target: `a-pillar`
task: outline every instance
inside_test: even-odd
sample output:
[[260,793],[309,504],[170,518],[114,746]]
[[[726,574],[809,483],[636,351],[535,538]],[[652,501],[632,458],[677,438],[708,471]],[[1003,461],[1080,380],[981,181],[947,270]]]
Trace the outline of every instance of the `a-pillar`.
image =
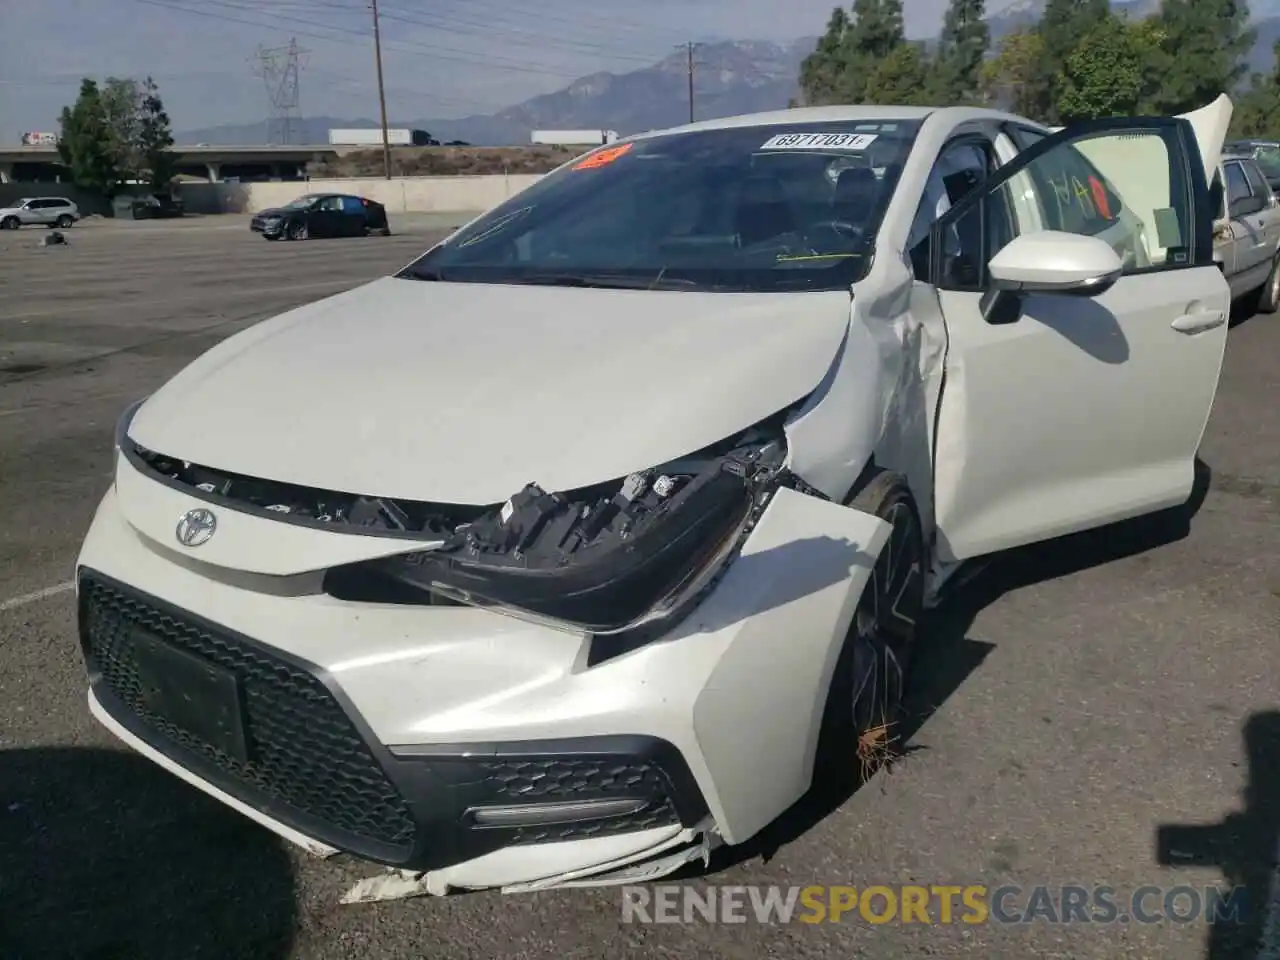
[[209,182],[217,182],[221,180],[221,164],[217,162],[206,162],[207,173]]

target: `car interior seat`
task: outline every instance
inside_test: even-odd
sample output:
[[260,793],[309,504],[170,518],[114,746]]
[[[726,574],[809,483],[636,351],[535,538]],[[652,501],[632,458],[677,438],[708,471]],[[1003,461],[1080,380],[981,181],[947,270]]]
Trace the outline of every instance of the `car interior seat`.
[[741,246],[746,247],[785,233],[792,232],[797,228],[783,187],[773,176],[755,175],[743,181],[735,212],[734,225]]

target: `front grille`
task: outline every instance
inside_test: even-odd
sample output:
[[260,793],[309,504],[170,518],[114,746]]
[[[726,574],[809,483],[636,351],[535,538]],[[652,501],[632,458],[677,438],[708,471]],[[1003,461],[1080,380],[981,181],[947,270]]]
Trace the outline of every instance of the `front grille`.
[[[169,756],[195,758],[199,767],[217,772],[210,781],[253,804],[283,805],[330,830],[303,830],[324,839],[321,832],[336,832],[408,854],[413,848],[415,825],[409,808],[338,701],[319,679],[297,666],[220,628],[162,606],[124,587],[82,570],[80,582],[81,634],[89,667],[100,674],[99,683],[142,724],[138,733]],[[132,635],[136,628],[171,646],[206,659],[235,674],[243,688],[245,733],[250,761],[231,756],[149,711],[143,702]]]

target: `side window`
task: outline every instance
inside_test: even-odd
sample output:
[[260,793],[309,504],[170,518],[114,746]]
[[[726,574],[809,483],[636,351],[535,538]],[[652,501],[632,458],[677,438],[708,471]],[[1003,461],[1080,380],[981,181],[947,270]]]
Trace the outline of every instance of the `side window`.
[[335,212],[342,211],[341,198],[337,197],[326,197],[319,202],[316,206],[316,210],[327,212]]
[[1227,200],[1229,207],[1234,207],[1237,202],[1248,198],[1252,194],[1242,166],[1239,162],[1229,162],[1224,164],[1226,176]]
[[44,209],[48,205],[47,201],[40,199],[35,199],[28,202],[27,209],[36,210]]
[[986,288],[986,263],[1020,233],[1048,230],[1098,237],[1114,248],[1128,273],[1191,266],[1194,223],[1182,152],[1174,129],[1087,133],[1064,142],[1026,164],[975,202],[938,223],[941,234],[952,233],[952,242],[938,260],[937,284],[949,289],[978,290]]
[[908,244],[917,278],[926,276],[930,254],[929,239],[932,225],[972,191],[983,183],[995,168],[994,152],[989,142],[968,137],[944,147],[930,173],[920,205],[917,210],[908,239]]
[[1241,164],[1249,184],[1252,194],[1256,197],[1267,199],[1271,191],[1257,164],[1251,161]]
[[1020,150],[1026,150],[1041,140],[1048,136],[1048,134],[1027,127],[1017,126],[1012,126],[1010,131],[1015,142]]
[[343,213],[350,215],[359,215],[364,213],[364,205],[360,199],[355,197],[343,197],[341,201]]

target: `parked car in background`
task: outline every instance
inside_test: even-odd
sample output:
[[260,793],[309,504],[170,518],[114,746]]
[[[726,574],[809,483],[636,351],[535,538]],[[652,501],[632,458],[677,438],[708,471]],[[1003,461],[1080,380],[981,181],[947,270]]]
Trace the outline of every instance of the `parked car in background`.
[[1248,306],[1255,312],[1274,313],[1280,306],[1280,203],[1267,181],[1258,162],[1249,156],[1225,154],[1211,188],[1212,201],[1215,205],[1214,249],[1230,287],[1233,300],[1254,299]]
[[249,228],[269,240],[285,239],[298,240],[321,237],[364,236],[375,232],[385,236],[390,234],[385,208],[381,203],[362,197],[342,194],[310,194],[302,196],[282,207],[261,211],[253,217]]
[[184,205],[180,199],[168,193],[156,193],[134,198],[130,206],[130,214],[133,219],[153,219],[182,217],[185,212]]
[[1273,192],[1280,193],[1280,142],[1259,140],[1232,141],[1224,146],[1224,153],[1251,158],[1256,162]]
[[0,209],[0,229],[17,229],[22,226],[37,225],[67,229],[80,219],[81,215],[76,204],[66,198],[54,197],[21,198],[9,206]]

